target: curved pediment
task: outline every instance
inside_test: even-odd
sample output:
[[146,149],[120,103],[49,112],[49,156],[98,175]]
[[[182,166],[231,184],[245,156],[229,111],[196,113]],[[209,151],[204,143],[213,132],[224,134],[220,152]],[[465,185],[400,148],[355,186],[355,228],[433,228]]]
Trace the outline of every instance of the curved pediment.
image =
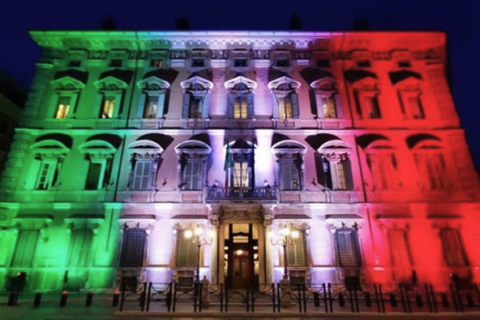
[[243,85],[250,89],[254,90],[257,86],[257,82],[254,81],[248,78],[241,75],[239,75],[225,82],[224,85],[226,89],[232,89],[238,85]]
[[[286,76],[282,76],[278,78],[271,81],[266,86],[270,89],[276,89],[282,86],[286,86],[291,88],[292,89],[296,90],[300,88],[301,84],[299,81],[295,80],[290,77]],[[285,89],[280,89],[283,90]]]
[[411,84],[412,82],[415,84],[422,80],[422,76],[418,73],[408,70],[400,70],[402,71],[391,72],[389,73],[389,77],[392,84],[395,85],[402,83],[404,83]]
[[199,85],[208,90],[212,89],[214,86],[213,82],[210,81],[197,75],[190,78],[181,82],[180,84],[183,89],[187,89],[193,86],[195,86]]
[[46,139],[35,143],[29,147],[31,150],[36,153],[49,154],[63,154],[67,153],[71,150],[61,142],[57,140],[50,139]]
[[84,143],[80,146],[79,147],[81,153],[84,154],[95,154],[99,153],[106,154],[112,154],[116,152],[116,148],[108,142],[103,140],[93,140]]
[[176,153],[178,154],[183,153],[195,153],[210,154],[212,150],[210,146],[204,142],[196,140],[189,140],[182,142],[179,144],[174,148]]
[[79,90],[84,88],[85,84],[79,80],[76,79],[70,76],[67,75],[60,78],[54,80],[50,82],[50,83],[55,90],[66,90],[64,91],[73,90]]
[[406,138],[406,142],[409,148],[411,149],[416,148],[416,149],[423,148],[440,148],[442,147],[441,143],[441,139],[436,136],[430,134],[422,133],[423,134],[418,134],[412,135]]
[[137,87],[144,90],[155,91],[166,89],[170,88],[170,83],[156,76],[151,76],[149,77],[144,79],[137,82]]
[[352,150],[352,147],[348,144],[341,140],[331,140],[326,142],[319,147],[317,151],[320,153],[322,153],[326,151],[334,151],[338,150],[339,151],[343,150],[348,151]]
[[119,79],[113,76],[109,76],[97,81],[93,83],[97,89],[109,91],[114,91],[124,89],[128,88],[128,84],[122,80]]
[[160,145],[153,141],[149,140],[137,140],[129,145],[127,148],[128,152],[132,154],[133,153],[141,153],[158,154],[162,153],[164,150]]
[[301,143],[297,141],[291,140],[284,140],[277,143],[271,147],[271,149],[272,153],[276,154],[277,153],[302,153],[302,154],[306,153],[307,149],[307,147]]

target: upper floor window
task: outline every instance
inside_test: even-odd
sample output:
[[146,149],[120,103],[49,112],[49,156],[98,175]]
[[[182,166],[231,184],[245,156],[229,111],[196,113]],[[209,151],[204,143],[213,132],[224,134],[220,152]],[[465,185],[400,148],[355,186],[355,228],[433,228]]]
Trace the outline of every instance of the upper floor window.
[[187,53],[187,57],[186,61],[185,59],[187,72],[194,72],[209,68],[209,62],[211,55],[211,51],[205,49],[201,49],[197,48],[198,49],[193,49]]
[[129,190],[151,190],[156,186],[158,165],[159,167],[160,156],[163,151],[163,148],[155,142],[148,140],[139,140],[129,145],[128,151],[131,155],[132,169],[130,177]]
[[238,76],[226,82],[225,81],[225,86],[228,91],[227,104],[227,118],[234,119],[251,119],[254,115],[254,98],[253,91],[256,87],[256,82],[243,76]]
[[122,103],[123,95],[125,90],[128,86],[128,84],[121,80],[117,78],[112,76],[107,77],[102,79],[95,82],[94,85],[98,89],[97,100],[97,105],[100,107],[99,118],[103,119],[107,119],[118,118],[121,112]]
[[338,102],[339,98],[338,94],[337,83],[334,79],[327,77],[311,82],[311,87],[315,96],[315,101],[317,117],[321,119],[333,119],[339,117],[338,112]]
[[183,190],[201,190],[206,183],[206,162],[211,151],[211,148],[206,143],[195,140],[188,140],[181,143],[175,148],[175,150],[179,158],[179,170],[178,174],[179,178],[179,187]]
[[164,59],[158,58],[154,58],[150,59],[150,67],[161,68],[165,67],[164,66]]
[[285,69],[290,69],[292,64],[292,53],[290,50],[286,49],[280,49],[276,50],[273,50],[270,55],[271,59],[271,66],[275,68],[283,69],[285,72]]
[[320,58],[315,60],[315,66],[318,68],[329,68],[330,66],[330,59]]
[[210,81],[198,76],[195,76],[191,78],[180,83],[184,90],[182,116],[185,119],[195,119],[208,118],[210,91],[213,87],[213,83]]
[[141,90],[137,112],[137,118],[150,119],[155,119],[162,118],[164,115],[167,95],[170,87],[170,83],[156,76],[151,76],[138,82],[137,85]]
[[279,181],[280,190],[302,190],[304,184],[303,173],[303,156],[306,152],[307,148],[303,145],[293,140],[285,140],[275,144],[272,148],[272,151],[275,155],[277,159],[278,176],[277,181]]
[[39,160],[37,176],[34,189],[39,190],[47,190],[56,185],[59,175],[62,170],[65,156],[70,151],[64,144],[56,140],[43,140],[32,145],[31,148],[35,155],[35,159]]
[[371,67],[371,63],[370,60],[362,60],[364,59],[357,61],[357,66],[360,68],[367,68]]
[[460,237],[458,230],[454,229],[440,229],[440,237],[442,244],[446,265],[452,267],[462,267],[468,265],[467,259],[465,255]]
[[123,65],[123,61],[122,59],[114,58],[109,61],[109,67],[116,68],[121,68]]
[[248,59],[246,58],[235,58],[234,61],[233,66],[237,68],[244,68],[248,66]]
[[82,65],[82,61],[80,60],[70,60],[68,63],[68,67],[73,68],[80,68]]
[[273,118],[280,119],[290,119],[299,117],[299,103],[297,91],[300,86],[300,82],[294,80],[287,76],[284,76],[271,81],[268,84],[268,88],[272,90],[273,100],[274,104],[273,109]]
[[54,107],[54,112],[53,117],[56,119],[63,119],[72,118],[75,116],[77,105],[79,98],[81,92],[85,85],[84,83],[69,76],[65,76],[50,82],[55,91],[55,93],[52,98]]
[[353,190],[353,176],[350,159],[351,151],[351,147],[339,140],[333,140],[323,144],[318,150],[321,157],[320,171],[320,175],[324,181],[324,185],[331,190]]
[[337,262],[340,267],[361,267],[362,263],[360,247],[358,239],[358,234],[356,229],[343,227],[335,230],[334,236],[335,252],[336,252]]
[[89,162],[85,185],[85,190],[96,190],[106,188],[110,183],[113,160],[113,156],[116,151],[116,148],[106,141],[98,140],[92,140],[81,145],[79,148]]
[[233,142],[227,143],[226,147],[225,166],[224,168],[226,172],[226,186],[229,190],[225,190],[227,194],[244,194],[252,191],[254,184],[254,174],[253,176],[254,169],[255,147],[253,143],[240,139]]
[[401,60],[397,62],[398,67],[403,68],[410,68],[411,66],[411,64],[409,60]]

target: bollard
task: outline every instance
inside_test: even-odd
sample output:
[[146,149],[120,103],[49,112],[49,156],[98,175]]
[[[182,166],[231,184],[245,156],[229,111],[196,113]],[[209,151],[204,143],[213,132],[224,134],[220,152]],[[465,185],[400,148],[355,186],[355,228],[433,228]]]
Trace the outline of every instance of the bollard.
[[62,290],[60,304],[59,306],[61,307],[65,307],[67,303],[68,295],[68,291],[64,290],[63,292]]
[[42,294],[40,292],[36,292],[34,298],[33,307],[39,307],[41,303]]
[[17,303],[19,293],[15,292],[10,292],[7,305],[10,306],[15,306]]
[[320,305],[320,296],[318,292],[314,292],[313,294],[314,304],[315,307],[319,307]]
[[365,298],[364,296],[365,300],[365,303],[366,307],[372,307],[372,298],[370,293],[369,292],[365,292]]
[[112,305],[114,307],[118,306],[119,302],[120,295],[120,291],[117,289],[116,289],[113,294]]
[[87,294],[85,306],[90,307],[92,304],[94,293],[90,291]]
[[341,293],[339,293],[338,296],[338,300],[339,306],[343,308],[344,306],[345,308],[345,299],[343,294]]

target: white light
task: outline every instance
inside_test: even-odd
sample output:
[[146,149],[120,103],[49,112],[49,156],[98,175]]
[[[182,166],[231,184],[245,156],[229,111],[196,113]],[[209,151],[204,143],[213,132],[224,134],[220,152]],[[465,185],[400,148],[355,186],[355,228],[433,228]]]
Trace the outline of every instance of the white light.
[[203,229],[201,227],[197,226],[194,230],[194,234],[197,236],[199,236],[203,234]]
[[192,238],[193,234],[192,230],[188,229],[184,231],[184,236],[187,240],[188,239]]
[[287,227],[282,227],[284,228],[280,229],[280,234],[284,236],[288,236],[290,233],[290,229]]
[[293,230],[291,233],[291,237],[295,239],[299,238],[299,234],[300,235],[298,230]]
[[241,255],[243,254],[243,250],[240,249],[236,251],[236,254],[240,256]]

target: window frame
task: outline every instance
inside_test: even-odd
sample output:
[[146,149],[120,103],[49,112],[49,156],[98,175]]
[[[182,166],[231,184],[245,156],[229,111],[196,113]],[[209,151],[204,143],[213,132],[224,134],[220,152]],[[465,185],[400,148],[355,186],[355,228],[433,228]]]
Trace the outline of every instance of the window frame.
[[[334,245],[335,251],[336,263],[339,267],[348,268],[361,268],[363,265],[363,260],[359,234],[356,228],[343,227],[335,229],[334,236]],[[346,249],[348,250],[341,250],[339,239],[339,232],[345,233],[349,232],[349,237],[348,241],[350,242]],[[350,261],[343,261],[342,256],[346,256],[346,260]],[[355,262],[351,264],[349,262]]]

